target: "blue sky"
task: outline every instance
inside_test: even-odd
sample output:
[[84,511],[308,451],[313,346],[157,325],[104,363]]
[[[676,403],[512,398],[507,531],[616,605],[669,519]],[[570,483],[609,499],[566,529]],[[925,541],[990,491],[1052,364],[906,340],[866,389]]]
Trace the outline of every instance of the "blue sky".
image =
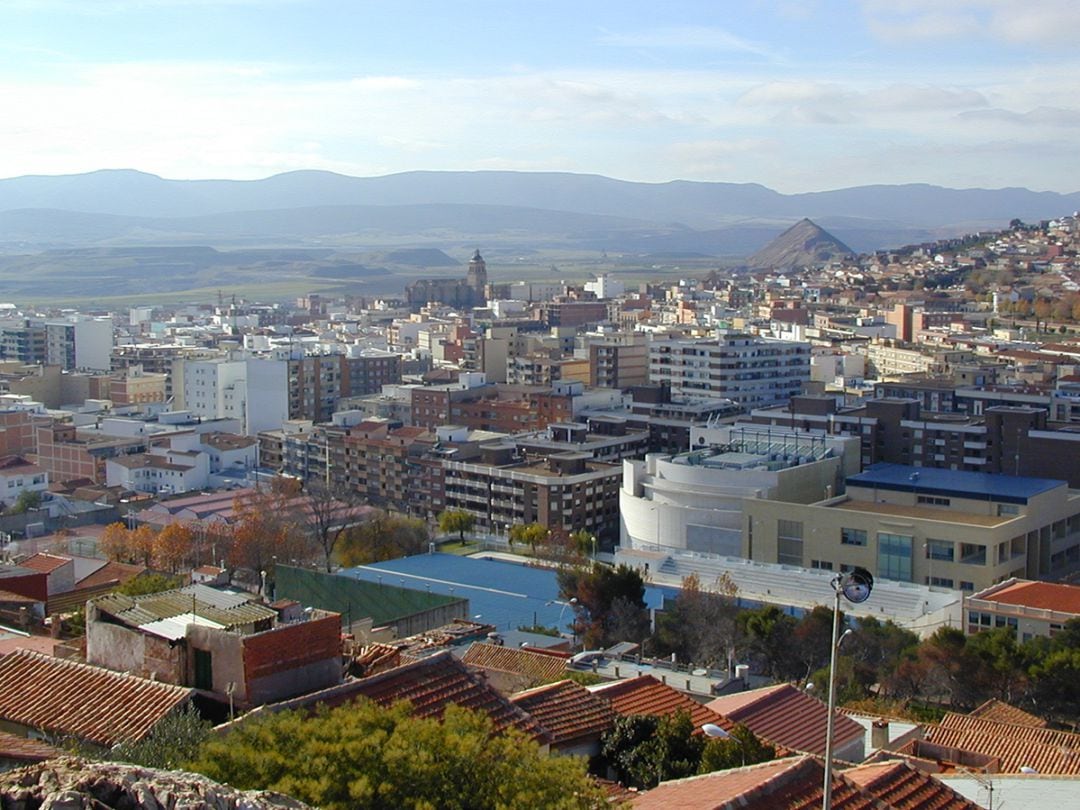
[[927,182],[954,187],[1022,187],[1070,192],[1080,190],[1080,4],[1072,0],[702,0],[698,2],[455,0],[451,2],[288,0],[1,0],[0,5],[0,177],[132,167],[171,178],[256,178],[294,169],[324,169],[363,177],[418,169],[568,171],[650,182],[685,180],[757,182],[787,193],[877,183]]

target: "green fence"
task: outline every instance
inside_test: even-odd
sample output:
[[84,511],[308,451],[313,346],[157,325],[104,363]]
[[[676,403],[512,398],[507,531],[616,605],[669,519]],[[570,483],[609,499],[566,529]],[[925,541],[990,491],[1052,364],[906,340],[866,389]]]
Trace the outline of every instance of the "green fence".
[[453,596],[409,589],[380,583],[374,583],[319,571],[277,564],[274,598],[295,600],[305,607],[311,607],[341,613],[346,624],[370,617],[375,627],[399,623],[408,617],[433,611],[467,601]]

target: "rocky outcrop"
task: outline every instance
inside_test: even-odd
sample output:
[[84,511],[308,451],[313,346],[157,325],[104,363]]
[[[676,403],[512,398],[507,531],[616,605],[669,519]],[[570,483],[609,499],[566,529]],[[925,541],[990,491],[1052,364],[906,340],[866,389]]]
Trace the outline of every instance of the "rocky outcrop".
[[747,258],[747,265],[752,268],[771,269],[782,271],[805,267],[816,267],[846,256],[853,255],[853,251],[846,245],[805,217],[763,248]]
[[239,791],[197,774],[175,771],[163,771],[116,763],[101,763],[65,757],[0,774],[0,809],[12,810],[135,810],[310,810],[309,806],[282,794],[260,791]]

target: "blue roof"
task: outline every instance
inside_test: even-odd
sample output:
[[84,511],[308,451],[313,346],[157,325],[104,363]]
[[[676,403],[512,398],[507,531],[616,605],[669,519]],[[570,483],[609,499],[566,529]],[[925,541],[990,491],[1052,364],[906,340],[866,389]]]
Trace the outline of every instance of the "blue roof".
[[[512,630],[537,623],[543,626],[556,627],[569,635],[574,609],[560,600],[555,570],[547,568],[532,567],[502,560],[479,557],[466,557],[436,553],[418,555],[342,570],[340,574],[374,582],[381,580],[386,584],[424,590],[469,599],[471,616],[480,615],[485,623],[495,625],[499,631]],[[646,585],[645,602],[650,608],[661,608],[665,599],[674,599],[679,589]]]
[[961,471],[926,467],[918,467],[888,463],[878,463],[870,467],[862,473],[848,477],[846,481],[848,486],[872,487],[895,491],[932,494],[1022,504],[1026,504],[1031,497],[1062,486],[1067,486],[1067,482],[1055,479],[1013,476],[1001,474]]

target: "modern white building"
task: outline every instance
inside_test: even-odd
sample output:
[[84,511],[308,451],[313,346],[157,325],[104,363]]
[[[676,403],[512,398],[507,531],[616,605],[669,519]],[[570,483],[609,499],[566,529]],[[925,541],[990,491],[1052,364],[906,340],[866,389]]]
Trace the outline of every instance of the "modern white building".
[[623,481],[619,496],[621,522],[620,544],[623,548],[662,550],[680,549],[741,557],[745,499],[764,499],[810,503],[832,496],[842,485],[845,477],[858,471],[858,439],[747,425],[695,428],[690,437],[694,451],[677,455],[649,454],[644,461],[623,461]]
[[114,339],[114,328],[111,319],[97,319],[81,317],[74,317],[67,320],[45,322],[46,364],[59,366],[65,370],[96,371],[111,371],[111,355]]
[[674,396],[710,396],[730,399],[745,409],[783,402],[802,392],[810,377],[811,346],[807,343],[771,340],[736,332],[723,332],[716,338],[690,340],[655,336],[649,347],[649,380],[654,383],[668,383]]
[[219,359],[183,361],[183,407],[194,415],[204,419],[228,418],[240,420],[245,434],[254,435],[261,431],[279,429],[289,415],[289,369],[287,360],[275,358]]
[[586,282],[584,286],[585,291],[594,293],[597,299],[606,299],[617,298],[625,293],[625,284],[622,280],[614,278],[606,274],[598,276],[594,281]]

